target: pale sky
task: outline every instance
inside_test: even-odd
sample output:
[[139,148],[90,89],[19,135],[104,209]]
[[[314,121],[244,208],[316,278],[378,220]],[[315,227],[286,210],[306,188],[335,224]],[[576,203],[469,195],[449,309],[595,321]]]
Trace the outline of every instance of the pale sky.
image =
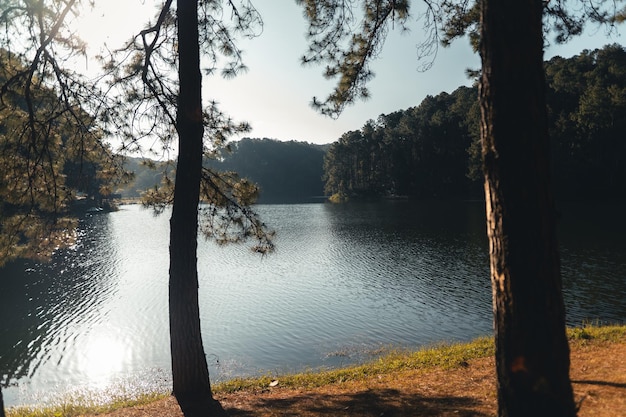
[[[335,142],[344,132],[360,129],[368,119],[375,119],[380,115],[418,105],[428,95],[436,95],[443,91],[450,93],[460,86],[472,84],[465,74],[467,68],[477,69],[480,65],[479,57],[472,52],[466,39],[457,40],[450,48],[440,48],[432,69],[419,73],[416,48],[422,36],[421,23],[414,23],[408,35],[391,30],[379,58],[371,66],[376,75],[369,85],[371,97],[346,108],[337,121],[319,114],[309,106],[313,95],[323,99],[332,91],[333,83],[323,78],[321,66],[302,66],[299,59],[306,51],[306,26],[301,7],[296,5],[294,0],[251,0],[264,19],[264,29],[260,37],[239,43],[245,52],[244,59],[249,71],[233,79],[224,80],[219,75],[203,78],[203,99],[218,101],[221,109],[237,121],[248,121],[254,129],[244,137],[305,141],[320,144]],[[76,22],[77,32],[92,44],[91,54],[97,53],[97,45],[105,41],[113,48],[142,28],[143,16],[152,17],[155,2],[150,0],[100,0],[97,6],[103,8],[88,16],[80,16]],[[585,49],[600,48],[609,43],[625,44],[623,36],[615,35],[607,37],[603,29],[591,29],[567,45],[547,48],[545,59],[558,55],[569,58]],[[413,20],[417,18],[417,11],[413,11]]]

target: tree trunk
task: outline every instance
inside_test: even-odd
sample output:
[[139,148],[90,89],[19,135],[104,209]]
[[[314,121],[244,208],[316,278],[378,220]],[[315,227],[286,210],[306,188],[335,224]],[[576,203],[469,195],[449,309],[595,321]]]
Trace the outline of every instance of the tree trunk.
[[5,412],[4,408],[3,397],[1,387],[0,385],[0,417],[5,417]]
[[173,209],[170,221],[170,262],[169,303],[173,390],[174,394],[186,417],[220,415],[224,413],[218,402],[213,399],[211,389],[207,364],[201,337],[198,292],[197,255],[198,210],[203,148],[203,129],[197,4],[197,0],[178,0],[178,19],[179,87],[177,122],[177,130],[179,138],[179,152],[175,182]]
[[543,62],[542,0],[520,1],[484,0],[482,4],[481,39],[482,74],[480,96],[482,117],[481,122],[488,234],[489,238],[495,333],[498,404],[498,416],[575,416],[576,412],[569,374],[569,349],[565,331],[565,316],[561,290],[560,268],[555,226],[555,209],[549,182],[549,150]]

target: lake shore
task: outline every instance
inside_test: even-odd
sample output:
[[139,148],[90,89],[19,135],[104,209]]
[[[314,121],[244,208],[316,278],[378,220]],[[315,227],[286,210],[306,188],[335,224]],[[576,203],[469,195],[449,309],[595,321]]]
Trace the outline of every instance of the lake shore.
[[[343,369],[294,375],[274,376],[236,380],[215,386],[215,396],[231,416],[261,417],[278,416],[469,416],[496,416],[495,374],[492,341],[484,338],[469,343],[439,346],[414,352],[394,352],[374,362]],[[626,414],[626,326],[570,328],[571,368],[570,374],[577,402],[580,406],[579,417],[611,417]],[[63,417],[105,415],[111,417],[147,417],[182,416],[174,397],[166,396],[156,400],[136,405],[118,405],[114,411],[77,409],[73,411],[66,405]],[[59,415],[56,410],[30,412],[9,409],[8,417]]]

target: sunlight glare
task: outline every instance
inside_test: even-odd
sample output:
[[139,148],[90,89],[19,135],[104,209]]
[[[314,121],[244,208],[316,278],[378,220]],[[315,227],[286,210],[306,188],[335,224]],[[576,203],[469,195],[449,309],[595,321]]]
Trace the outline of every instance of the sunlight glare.
[[140,30],[152,17],[153,9],[143,2],[136,0],[108,0],[104,2],[97,2],[94,8],[85,5],[80,16],[76,17],[75,24],[76,34],[88,44],[89,54],[97,54],[105,44],[110,49],[118,48]]
[[91,383],[98,384],[105,384],[115,377],[115,375],[122,371],[129,355],[128,348],[121,340],[105,335],[98,335],[91,339],[85,348],[83,369]]

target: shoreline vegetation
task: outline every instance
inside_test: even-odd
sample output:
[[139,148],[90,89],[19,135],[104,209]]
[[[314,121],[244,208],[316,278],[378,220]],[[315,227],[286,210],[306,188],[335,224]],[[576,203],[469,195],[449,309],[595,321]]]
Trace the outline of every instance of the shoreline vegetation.
[[[288,375],[266,375],[258,377],[233,379],[213,386],[214,394],[231,416],[348,416],[352,415],[365,416],[492,416],[496,416],[495,372],[493,362],[494,347],[492,337],[483,337],[467,343],[444,343],[414,351],[398,350],[391,351],[372,361],[339,369],[318,370]],[[626,414],[626,325],[586,325],[567,329],[571,352],[571,377],[581,416],[609,417]],[[36,407],[14,407],[7,410],[7,417],[70,417],[104,415],[112,417],[131,416],[182,416],[174,398],[166,393],[153,392],[113,399],[101,404],[97,398],[81,398],[65,399],[55,405]]]

